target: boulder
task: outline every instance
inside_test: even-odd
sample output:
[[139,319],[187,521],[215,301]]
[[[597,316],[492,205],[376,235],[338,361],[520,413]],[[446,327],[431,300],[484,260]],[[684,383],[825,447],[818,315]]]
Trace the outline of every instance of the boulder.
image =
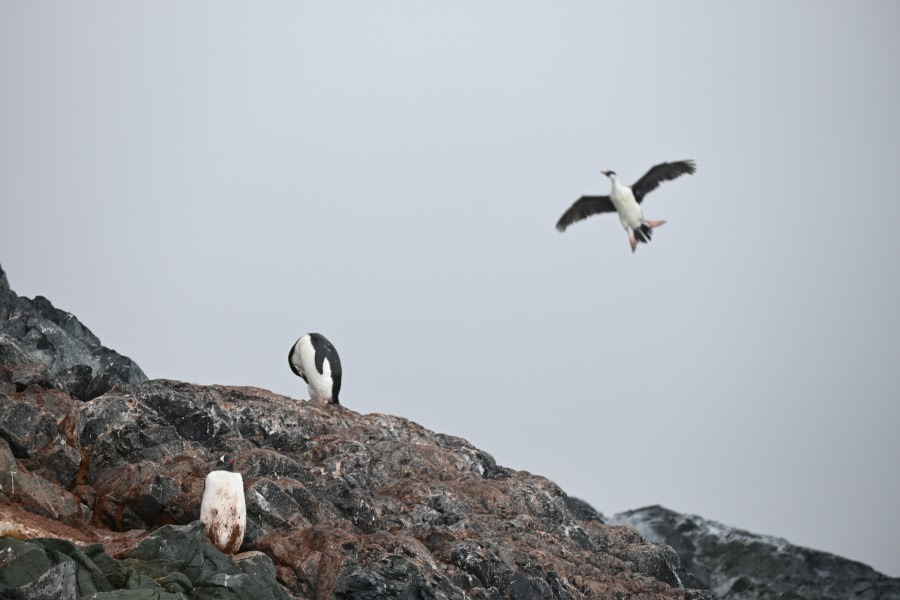
[[0,578],[3,584],[18,590],[31,600],[75,600],[80,598],[134,600],[149,598],[160,600],[290,600],[290,594],[276,581],[274,564],[267,556],[257,553],[235,560],[220,553],[205,537],[203,523],[196,521],[184,526],[163,526],[145,538],[119,560],[108,555],[100,543],[81,547],[67,541],[49,538],[38,538],[25,541],[7,537],[0,538]]

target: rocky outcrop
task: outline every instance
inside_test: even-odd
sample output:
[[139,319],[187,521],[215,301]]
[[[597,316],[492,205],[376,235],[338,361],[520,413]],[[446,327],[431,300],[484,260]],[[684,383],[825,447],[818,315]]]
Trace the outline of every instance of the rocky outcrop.
[[101,345],[99,339],[73,315],[56,308],[44,297],[38,296],[31,300],[19,296],[11,290],[5,273],[0,266],[0,381],[6,384],[6,389],[22,389],[33,384],[62,390],[79,399],[86,400],[99,396],[118,384],[142,383],[148,378],[133,361]]
[[754,534],[696,516],[677,513],[657,505],[615,515],[611,521],[635,527],[646,539],[668,544],[676,550],[687,569],[693,573],[704,587],[710,588],[726,600],[900,600],[900,579],[887,577],[860,563],[823,552],[795,546],[782,539]]
[[[247,387],[202,386],[167,380],[148,381],[132,361],[106,348],[77,319],[39,298],[32,301],[17,297],[0,274],[0,535],[0,581],[33,597],[119,598],[366,598],[530,599],[553,598],[713,599],[712,592],[701,590],[670,547],[647,542],[631,527],[605,524],[598,513],[545,478],[498,466],[490,455],[455,437],[435,433],[405,419],[379,414],[361,415],[340,406],[314,404]],[[244,478],[248,521],[243,550],[261,552],[248,561],[227,558],[203,540],[197,521],[205,476],[219,455],[234,454]],[[0,595],[17,593],[0,586]]]
[[[298,401],[253,388],[207,387],[169,381],[151,381],[107,393],[86,403],[58,390],[35,386],[0,397],[0,477],[4,490],[1,499],[85,533],[155,530],[163,524],[189,524],[198,518],[204,477],[217,456],[227,451],[237,455],[245,480],[248,520],[244,549],[256,549],[273,558],[280,582],[296,596],[306,598],[579,598],[587,597],[712,598],[712,594],[692,589],[697,585],[670,547],[646,543],[633,528],[605,525],[597,514],[544,478],[499,467],[490,456],[458,438],[436,434],[406,420],[384,415],[359,415],[347,409]],[[9,422],[33,424],[32,435],[14,434]]]

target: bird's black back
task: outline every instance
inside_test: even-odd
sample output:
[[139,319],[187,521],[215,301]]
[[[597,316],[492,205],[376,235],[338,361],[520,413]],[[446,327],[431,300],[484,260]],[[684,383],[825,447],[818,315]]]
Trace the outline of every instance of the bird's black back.
[[341,385],[342,375],[342,369],[339,356],[333,344],[320,334],[316,333],[310,333],[310,340],[315,351],[315,365],[317,370],[320,374],[324,374],[324,362],[327,357],[331,371],[332,387],[332,403],[339,404],[338,397]]

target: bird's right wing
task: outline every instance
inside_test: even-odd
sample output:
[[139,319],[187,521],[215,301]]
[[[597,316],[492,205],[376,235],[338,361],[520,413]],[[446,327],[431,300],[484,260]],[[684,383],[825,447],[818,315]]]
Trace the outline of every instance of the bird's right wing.
[[658,187],[662,181],[666,181],[673,180],[682,175],[695,173],[696,169],[696,163],[692,160],[678,161],[661,163],[654,166],[640,179],[631,186],[636,202],[641,203],[645,195]]
[[617,212],[609,196],[582,196],[564,213],[556,224],[556,228],[562,232],[570,225],[576,222],[584,219],[594,214],[608,212]]

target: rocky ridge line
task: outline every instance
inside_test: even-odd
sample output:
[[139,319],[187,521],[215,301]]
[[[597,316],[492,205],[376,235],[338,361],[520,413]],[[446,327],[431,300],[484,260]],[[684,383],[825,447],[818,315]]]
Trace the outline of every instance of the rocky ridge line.
[[[0,269],[0,528],[31,541],[4,538],[0,551],[0,581],[20,588],[25,564],[44,565],[25,572],[33,583],[56,567],[60,581],[76,581],[73,598],[224,598],[269,597],[374,599],[379,598],[526,599],[558,598],[711,599],[716,595],[701,588],[669,546],[647,542],[631,527],[605,524],[598,513],[545,478],[498,466],[491,456],[459,438],[435,433],[407,420],[382,414],[360,415],[343,407],[312,404],[254,388],[198,385],[146,378],[134,362],[103,347],[88,329],[44,299],[27,300],[14,295]],[[224,584],[247,570],[196,537],[204,475],[225,450],[237,455],[245,481],[249,525],[243,549],[263,552],[242,591]],[[199,554],[214,557],[185,581],[154,556],[135,555],[147,542],[166,549],[166,559]],[[264,578],[266,560],[271,560],[279,583]],[[58,539],[103,544],[74,547]],[[34,532],[58,541],[33,540]],[[109,573],[133,573],[127,577],[110,577]],[[24,561],[43,554],[47,561]],[[159,537],[175,540],[160,546]]]
[[680,556],[686,568],[696,575],[701,584],[728,600],[848,600],[900,600],[900,578],[888,577],[863,564],[828,553],[796,546],[783,539],[755,534],[696,516],[677,513],[658,505],[613,515],[612,522],[635,527],[646,539],[671,545]]

